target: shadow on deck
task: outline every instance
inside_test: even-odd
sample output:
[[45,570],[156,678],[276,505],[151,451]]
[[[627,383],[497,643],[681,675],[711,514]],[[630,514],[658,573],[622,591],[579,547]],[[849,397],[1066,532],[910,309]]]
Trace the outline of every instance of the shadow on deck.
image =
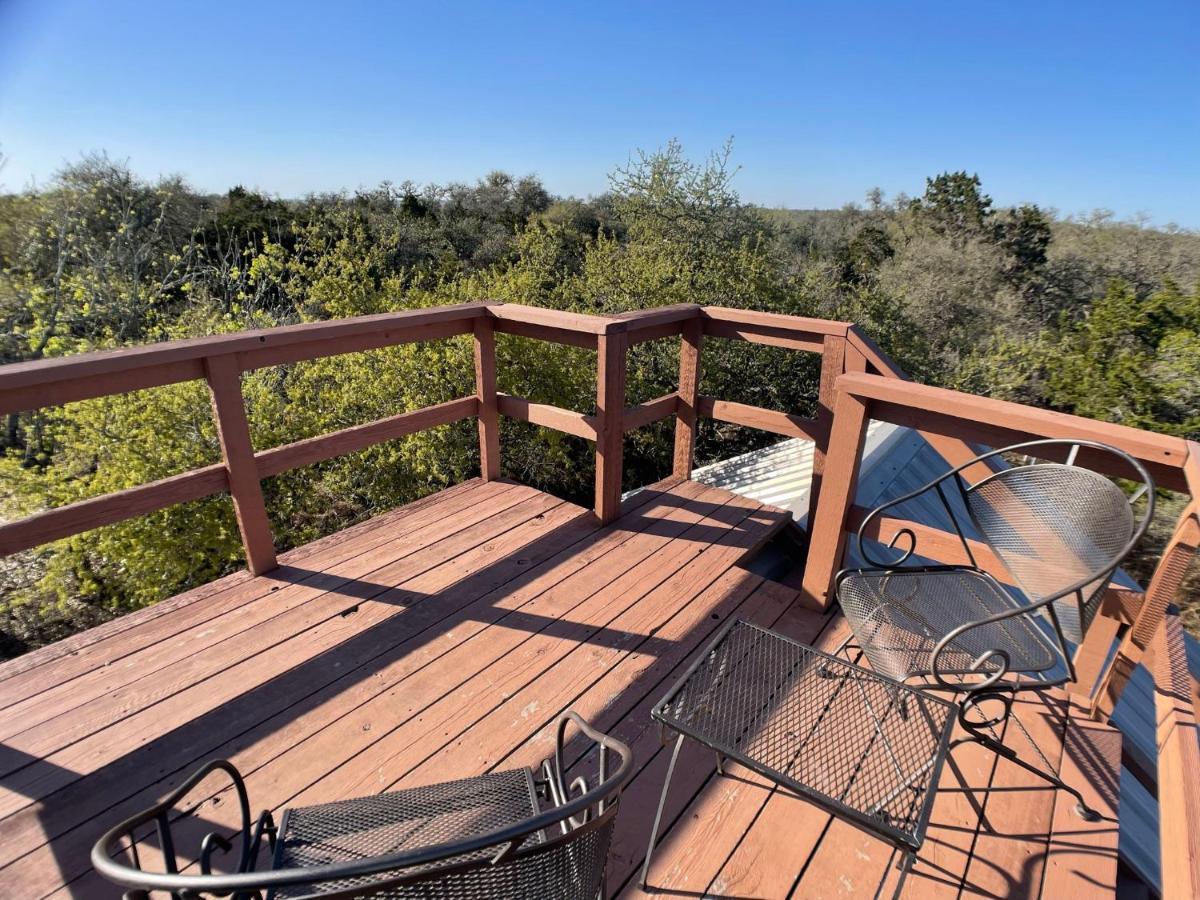
[[[90,868],[87,852],[103,828],[164,796],[206,758],[231,758],[246,776],[254,808],[314,803],[534,763],[547,756],[553,737],[548,726],[568,706],[632,745],[639,770],[623,801],[610,861],[609,890],[632,894],[667,761],[648,711],[700,648],[731,615],[751,619],[810,643],[831,646],[844,634],[844,620],[800,608],[794,591],[739,567],[787,523],[786,513],[692,481],[649,489],[631,499],[619,521],[600,529],[588,511],[518,484],[471,481],[291,552],[266,576],[236,575],[0,667],[0,893],[13,896],[117,896]],[[905,894],[953,892],[1056,897],[1070,890],[1111,890],[1116,880],[1116,785],[1120,733],[1088,721],[1064,699],[1051,705],[1026,700],[1020,719],[1051,762],[1089,789],[1109,820],[1090,826],[1072,815],[1068,802],[980,748],[965,747],[956,759],[963,782],[947,769],[925,847]],[[742,770],[717,778],[712,756],[688,746],[673,786],[650,882],[653,892],[689,896],[872,896],[896,877],[889,848]],[[187,811],[194,847],[204,832],[237,821],[236,805],[220,790]],[[976,792],[992,830],[982,829],[965,791]]]

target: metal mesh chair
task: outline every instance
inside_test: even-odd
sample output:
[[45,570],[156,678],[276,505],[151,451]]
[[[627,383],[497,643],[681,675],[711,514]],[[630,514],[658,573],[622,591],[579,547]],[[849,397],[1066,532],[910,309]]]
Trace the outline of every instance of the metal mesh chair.
[[[572,711],[559,719],[554,757],[543,762],[539,772],[527,768],[285,811],[277,831],[268,811],[252,823],[248,796],[242,777],[230,763],[221,759],[206,764],[165,800],[110,829],[92,849],[92,864],[101,875],[127,888],[125,900],[147,900],[150,891],[167,891],[180,900],[210,896],[275,900],[332,900],[336,898],[475,900],[498,897],[546,897],[591,900],[604,896],[605,863],[622,790],[632,776],[632,753],[625,744],[596,731]],[[233,844],[223,835],[207,834],[195,856],[196,874],[181,874],[171,829],[174,809],[199,783],[218,770],[232,779],[242,812],[238,852],[233,874],[213,874],[211,864],[214,853],[230,853]],[[570,722],[593,744],[584,758],[595,762],[591,772],[568,779],[564,766],[564,743]],[[152,872],[141,869],[137,839],[153,824],[166,871]],[[253,870],[265,838],[272,851],[272,868]],[[610,754],[619,757],[614,771]]]
[[[1093,816],[1078,792],[1047,771],[1033,767],[999,742],[992,730],[1010,716],[1014,694],[1023,690],[1046,690],[1076,679],[1069,643],[1080,644],[1091,625],[1113,573],[1143,535],[1154,511],[1154,484],[1144,465],[1122,451],[1096,442],[1052,439],[1028,442],[990,451],[954,468],[923,487],[879,506],[866,517],[858,532],[859,550],[868,566],[839,572],[836,593],[856,640],[874,670],[901,681],[918,678],[924,687],[961,693],[959,720],[969,739],[982,743],[1077,797],[1080,815]],[[919,565],[916,535],[902,527],[888,546],[900,555],[891,561],[877,558],[865,536],[885,511],[912,501],[934,491],[953,525],[970,565]],[[1010,590],[978,565],[964,526],[970,525],[996,555],[1025,595]],[[1140,482],[1132,495],[1098,472],[1076,463],[1081,449]],[[991,465],[1003,454],[1025,454],[1027,464],[996,469]],[[972,483],[963,474],[982,463],[990,473]],[[980,707],[987,701],[1000,701],[1000,714],[985,714]],[[1144,496],[1146,505],[1139,519],[1132,508]]]

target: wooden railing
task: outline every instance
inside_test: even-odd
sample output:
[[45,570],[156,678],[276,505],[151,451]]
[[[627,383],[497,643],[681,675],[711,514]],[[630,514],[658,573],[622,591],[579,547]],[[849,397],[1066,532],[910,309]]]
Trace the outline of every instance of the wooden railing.
[[[275,567],[275,550],[260,482],[266,477],[447,423],[477,417],[482,478],[495,480],[500,474],[499,416],[504,415],[595,442],[595,514],[608,523],[619,514],[622,483],[622,438],[631,430],[674,416],[676,420],[673,474],[685,479],[691,472],[700,416],[814,442],[810,537],[800,601],[822,609],[832,602],[832,581],[843,557],[848,532],[858,527],[867,512],[853,503],[868,421],[881,420],[916,429],[953,466],[982,449],[1044,437],[1086,438],[1119,447],[1145,463],[1160,486],[1191,496],[1145,592],[1111,589],[1075,661],[1081,676],[1075,690],[1097,716],[1109,713],[1134,669],[1153,650],[1159,709],[1159,782],[1173,787],[1158,793],[1162,810],[1164,884],[1193,897],[1200,885],[1200,792],[1194,682],[1187,673],[1180,627],[1170,608],[1200,541],[1200,446],[1177,438],[912,383],[860,329],[848,323],[688,304],[615,316],[595,316],[500,303],[475,303],[159,344],[0,367],[0,415],[191,380],[208,382],[223,462],[0,525],[0,556],[223,491],[232,496],[249,569],[257,574]],[[240,385],[241,373],[262,367],[467,334],[474,342],[475,394],[270,449],[253,448]],[[699,394],[703,341],[740,340],[822,355],[816,417],[807,418]],[[585,348],[597,353],[597,389],[593,413],[578,412],[497,392],[496,331]],[[631,345],[674,336],[680,337],[679,389],[635,406],[626,407],[626,358]],[[963,556],[958,536],[918,523],[884,517],[870,535],[886,542],[905,527],[914,530],[927,554],[949,563]],[[972,547],[977,562],[1006,582],[1009,574],[984,545]]]
[[[482,478],[493,479],[500,475],[500,414],[596,442],[595,513],[604,524],[619,513],[622,482],[622,439],[626,432],[672,416],[678,418],[674,474],[686,478],[692,469],[697,417],[703,415],[784,435],[807,437],[817,442],[820,469],[831,420],[833,382],[848,360],[863,360],[850,341],[850,324],[685,304],[616,316],[595,316],[508,304],[470,304],[236,333],[0,367],[0,415],[192,380],[208,382],[223,462],[128,489],[84,500],[0,525],[0,555],[6,555],[95,528],[223,492],[231,494],[249,569],[257,575],[275,566],[275,549],[261,486],[261,479],[440,425],[474,417],[478,418]],[[253,448],[240,383],[243,372],[268,366],[468,334],[474,341],[475,393],[451,401],[268,449]],[[813,419],[698,395],[701,343],[706,335],[824,354],[818,416]],[[595,412],[584,413],[505,394],[497,391],[496,331],[594,350],[598,354]],[[630,345],[673,336],[681,337],[680,390],[626,408],[626,358]]]

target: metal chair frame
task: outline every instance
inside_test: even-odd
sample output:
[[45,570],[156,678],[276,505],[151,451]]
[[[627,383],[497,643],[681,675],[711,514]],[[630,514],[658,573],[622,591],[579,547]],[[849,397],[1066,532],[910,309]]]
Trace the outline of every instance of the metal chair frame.
[[[978,742],[1077,798],[1077,814],[1090,821],[1099,815],[1088,807],[1080,792],[1061,781],[1035,743],[1029,739],[1045,768],[1033,766],[995,737],[995,729],[1011,717],[1030,738],[1011,708],[1018,691],[1045,691],[1077,680],[1077,671],[1055,603],[1073,597],[1079,609],[1081,640],[1090,626],[1096,604],[1118,568],[1145,533],[1153,516],[1155,503],[1154,482],[1143,464],[1118,448],[1088,440],[1042,439],[988,451],[955,467],[920,488],[878,506],[865,517],[856,535],[861,555],[868,566],[841,570],[835,580],[840,599],[844,582],[856,576],[883,577],[893,574],[971,573],[1005,596],[1013,596],[990,574],[980,567],[945,491],[945,482],[954,481],[973,524],[978,527],[968,499],[971,492],[1014,471],[1011,467],[999,469],[969,485],[962,474],[965,469],[1012,452],[1035,456],[1031,451],[1067,448],[1066,463],[1036,462],[1031,464],[1074,466],[1081,447],[1109,454],[1121,460],[1142,483],[1128,499],[1130,507],[1145,495],[1146,507],[1126,543],[1102,566],[1045,596],[1033,597],[1023,604],[1014,599],[1012,608],[952,628],[936,642],[928,671],[911,672],[909,677],[921,678],[923,689],[948,691],[961,696],[958,720],[967,735],[951,742],[951,749],[967,742]],[[873,522],[887,510],[914,499],[935,489],[971,565],[906,565],[917,551],[917,537],[911,528],[900,528],[887,546],[902,552],[899,559],[888,561],[873,557],[866,535]],[[1011,619],[1027,616],[1036,628],[1043,611],[1052,628],[1053,645],[1067,674],[1056,678],[1026,677],[1031,671],[1039,675],[1043,670],[1023,670],[1010,679],[1011,661],[1007,653],[994,647],[979,654],[966,670],[944,668],[943,655],[967,632]],[[999,702],[999,711],[989,714],[981,708],[987,702]],[[963,680],[989,668],[993,670],[976,681]],[[860,641],[858,647],[870,658],[869,641]],[[903,537],[908,546],[896,547]]]
[[[621,792],[634,774],[632,752],[627,745],[596,730],[571,710],[558,719],[554,755],[543,762],[535,787],[551,807],[512,825],[471,837],[365,859],[321,866],[253,871],[264,837],[274,854],[277,836],[271,812],[265,811],[252,823],[247,789],[238,770],[228,760],[210,760],[164,800],[110,828],[93,847],[90,861],[100,875],[127,888],[124,900],[149,900],[149,891],[166,891],[179,900],[195,900],[207,896],[251,900],[275,889],[299,885],[313,888],[298,900],[333,900],[381,895],[393,889],[436,880],[475,869],[497,866],[559,849],[597,828],[609,826],[617,813]],[[214,832],[203,837],[198,858],[200,874],[181,874],[171,831],[171,812],[204,779],[218,770],[230,777],[238,796],[241,813],[240,847],[235,873],[213,874],[210,867],[214,851],[230,852],[232,843]],[[589,790],[584,777],[565,782],[564,751],[567,727],[571,722],[597,749],[597,784]],[[150,873],[141,869],[135,831],[153,822],[156,828],[167,871]],[[322,890],[321,885],[379,875],[379,880]],[[127,839],[132,866],[117,861]],[[497,847],[498,852],[465,860],[462,856]],[[609,753],[620,758],[616,770],[609,772]],[[604,897],[603,876],[597,893]],[[540,834],[544,839],[536,843],[528,840]]]

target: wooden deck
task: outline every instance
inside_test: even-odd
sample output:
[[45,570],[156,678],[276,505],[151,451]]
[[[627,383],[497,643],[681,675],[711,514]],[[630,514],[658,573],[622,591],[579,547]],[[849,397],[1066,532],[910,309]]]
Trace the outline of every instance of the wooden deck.
[[[781,511],[690,481],[645,491],[626,503],[621,519],[602,529],[588,510],[512,483],[474,480],[284,555],[279,568],[263,576],[235,575],[0,666],[0,897],[116,897],[89,868],[88,851],[103,827],[162,797],[206,758],[230,757],[245,774],[255,809],[325,801],[537,762],[550,748],[549,722],[569,706],[632,745],[639,770],[623,801],[610,860],[610,892],[632,897],[667,759],[648,711],[708,638],[732,615],[748,618],[809,642],[832,646],[845,631],[842,618],[801,608],[795,591],[739,568],[788,521]],[[1120,734],[1067,708],[1025,701],[1020,718],[1046,754],[1110,819],[1092,826],[1072,815],[1068,801],[987,752],[968,746],[954,755],[962,777],[985,809],[992,831],[984,830],[959,778],[948,768],[927,841],[905,895],[1059,896],[1111,893],[1116,881],[1116,788]],[[741,770],[717,778],[712,755],[688,746],[677,771],[650,885],[669,894],[724,897],[867,896],[890,892],[896,873],[889,848]],[[198,836],[236,813],[223,793],[193,809],[188,826]],[[1012,725],[1008,743],[1029,752]]]

